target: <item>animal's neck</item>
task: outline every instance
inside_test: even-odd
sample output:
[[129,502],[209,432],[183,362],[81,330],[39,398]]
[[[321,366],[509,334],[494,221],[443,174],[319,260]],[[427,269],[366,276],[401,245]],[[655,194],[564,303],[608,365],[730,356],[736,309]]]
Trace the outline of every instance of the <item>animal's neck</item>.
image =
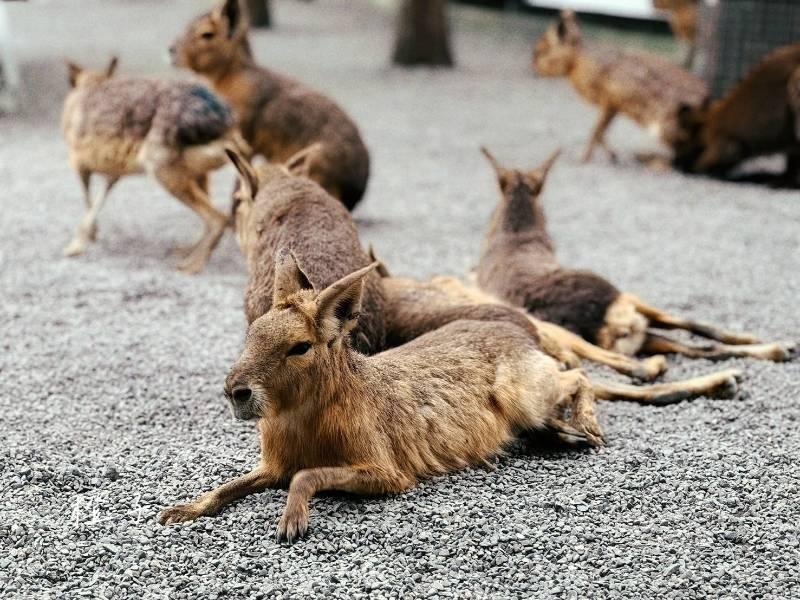
[[244,38],[228,61],[222,64],[214,70],[205,73],[205,77],[211,82],[214,87],[225,87],[226,82],[237,78],[242,74],[255,66],[248,39]]

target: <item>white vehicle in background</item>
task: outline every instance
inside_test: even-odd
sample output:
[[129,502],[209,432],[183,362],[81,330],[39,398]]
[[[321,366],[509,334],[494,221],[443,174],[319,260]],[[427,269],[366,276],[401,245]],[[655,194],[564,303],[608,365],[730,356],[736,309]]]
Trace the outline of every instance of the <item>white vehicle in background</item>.
[[666,17],[663,12],[654,8],[652,0],[522,0],[522,3],[532,7],[556,9],[564,9],[568,8],[580,13],[590,13],[636,19],[665,21]]

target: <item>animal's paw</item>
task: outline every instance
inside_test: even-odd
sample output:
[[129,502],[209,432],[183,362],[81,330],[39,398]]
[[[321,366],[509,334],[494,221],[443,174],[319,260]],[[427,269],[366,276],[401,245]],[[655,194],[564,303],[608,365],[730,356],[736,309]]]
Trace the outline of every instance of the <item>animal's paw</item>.
[[662,355],[654,355],[640,362],[640,366],[635,369],[632,374],[633,377],[642,381],[652,381],[667,371],[668,366],[666,357]]
[[300,500],[293,500],[290,496],[279,522],[277,532],[277,539],[279,542],[284,540],[291,544],[295,541],[305,536],[308,528],[309,514],[308,502]]
[[189,274],[196,274],[201,272],[205,268],[208,258],[207,253],[202,253],[195,251],[179,263],[178,269]]
[[158,516],[158,523],[165,525],[190,521],[195,519],[203,515],[203,510],[195,503],[182,504],[163,509]]
[[64,248],[63,253],[66,256],[76,256],[82,254],[85,250],[86,244],[84,240],[77,237],[71,241],[69,245]]
[[739,390],[739,383],[743,378],[742,372],[738,370],[730,370],[724,373],[728,375],[708,394],[710,398],[725,399],[735,398]]

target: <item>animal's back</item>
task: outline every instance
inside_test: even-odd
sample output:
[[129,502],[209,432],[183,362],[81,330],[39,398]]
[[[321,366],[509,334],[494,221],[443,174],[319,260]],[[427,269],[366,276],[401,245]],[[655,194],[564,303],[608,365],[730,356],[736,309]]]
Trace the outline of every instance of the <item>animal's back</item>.
[[65,102],[63,126],[73,164],[98,172],[119,175],[140,172],[144,169],[139,152],[145,143],[156,144],[178,154],[183,148],[206,144],[221,138],[230,132],[233,126],[232,114],[226,105],[205,87],[196,84],[136,78],[112,78],[95,86],[73,90]]
[[643,126],[653,126],[672,116],[681,102],[700,103],[707,94],[707,86],[700,78],[662,57],[648,52],[627,50],[601,46],[586,49],[585,59],[579,62],[572,75],[573,83],[584,96],[596,103],[610,103]]
[[522,429],[541,427],[547,420],[554,395],[558,393],[557,369],[554,361],[538,351],[537,342],[522,329],[512,324],[460,320],[453,322],[399,347],[379,354],[370,359],[376,377],[370,384],[378,394],[392,393],[383,404],[383,420],[394,425],[386,430],[397,465],[405,472],[426,476],[445,472],[479,462],[496,452]]
[[295,80],[262,67],[252,66],[248,73],[252,85],[250,98],[242,101],[241,128],[245,137],[255,150],[274,162],[283,162],[300,150],[317,141],[323,142],[322,154],[309,175],[325,188],[336,193],[348,208],[352,208],[361,198],[365,190],[369,174],[369,155],[356,125],[342,108],[330,98]]
[[[268,182],[260,192],[254,209],[260,233],[254,256],[270,257],[250,265],[251,273],[245,301],[248,324],[266,313],[271,306],[274,281],[274,257],[280,248],[291,249],[315,289],[323,289],[342,277],[371,263],[361,246],[356,228],[347,210],[314,182],[304,178],[284,177]],[[384,348],[385,340],[383,292],[379,276],[373,272],[367,276],[359,324],[353,332],[353,341],[357,349],[366,353],[374,353]]]
[[783,140],[786,144],[797,143],[792,126],[794,119],[790,116],[788,86],[790,77],[800,66],[800,42],[774,50],[751,69],[747,75],[725,96],[712,107],[708,122],[711,135],[724,134],[751,145],[751,152],[756,153],[761,150],[760,146],[766,142],[765,151],[774,146],[774,140]]

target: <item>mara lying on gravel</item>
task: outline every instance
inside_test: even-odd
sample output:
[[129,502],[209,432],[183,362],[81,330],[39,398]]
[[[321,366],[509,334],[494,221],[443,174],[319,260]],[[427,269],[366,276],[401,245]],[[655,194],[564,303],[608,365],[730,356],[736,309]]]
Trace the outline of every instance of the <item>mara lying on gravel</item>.
[[675,165],[686,171],[724,176],[745,160],[764,155],[779,153],[786,153],[786,169],[782,178],[784,183],[791,186],[800,186],[800,42],[772,51],[723,97],[712,103],[686,103],[679,109],[680,135],[675,147]]
[[[104,72],[87,70],[69,62],[71,90],[65,101],[62,122],[71,165],[80,176],[85,196],[86,213],[64,254],[79,255],[96,236],[96,219],[112,187],[123,176],[142,173],[150,174],[168,191],[200,216],[206,229],[199,241],[187,251],[180,268],[193,273],[202,270],[225,229],[227,218],[213,206],[208,196],[207,173],[226,164],[225,145],[232,145],[245,149],[246,145],[240,138],[228,107],[207,88],[198,84],[150,79],[112,77],[117,63],[115,58]],[[105,189],[92,199],[90,192],[90,179],[95,172],[106,177]]]
[[584,161],[590,160],[596,146],[600,145],[615,162],[617,156],[605,141],[606,130],[619,112],[624,114],[652,133],[661,141],[671,147],[678,129],[677,114],[680,103],[700,103],[708,94],[707,86],[699,77],[659,56],[641,51],[618,48],[587,48],[573,11],[563,11],[557,23],[550,27],[534,46],[533,67],[540,75],[552,77],[568,77],[577,91],[587,100],[600,107],[600,116],[585,151]]
[[248,38],[248,19],[241,0],[220,0],[211,11],[193,20],[169,50],[176,66],[188,68],[206,78],[232,106],[242,133],[254,152],[273,162],[283,162],[297,152],[315,142],[320,142],[319,151],[314,154],[308,167],[308,175],[351,210],[360,201],[365,191],[369,174],[369,155],[357,127],[347,114],[332,100],[296,81],[257,65],[252,54]]
[[[249,279],[245,295],[246,320],[251,323],[268,311],[272,304],[275,284],[275,252],[282,247],[290,249],[305,268],[310,284],[321,290],[343,276],[371,263],[361,245],[356,228],[348,211],[315,182],[307,178],[308,157],[316,151],[316,144],[297,153],[282,165],[266,163],[256,169],[240,154],[230,150],[229,155],[240,175],[239,186],[234,198],[234,222],[240,247],[247,260]],[[362,317],[351,333],[353,347],[366,354],[383,350],[385,343],[382,287],[378,274],[371,272],[366,275]]]
[[374,270],[374,262],[317,292],[290,253],[281,252],[275,260],[277,285],[270,310],[250,325],[243,352],[226,378],[225,389],[233,414],[240,419],[258,419],[262,457],[254,471],[203,495],[194,502],[165,509],[158,515],[161,523],[181,522],[212,514],[234,500],[269,487],[289,485],[289,496],[278,526],[278,537],[292,541],[306,534],[311,496],[322,490],[338,490],[361,494],[397,493],[414,486],[419,480],[484,462],[520,433],[550,428],[566,441],[600,446],[603,436],[594,414],[594,398],[589,383],[579,370],[560,372],[555,361],[540,350],[535,336],[511,323],[458,320],[392,350],[367,357],[351,349],[349,333],[357,324],[366,276]]
[[[556,325],[539,320],[478,289],[465,286],[459,279],[452,277],[438,277],[425,281],[390,276],[384,265],[380,263],[378,270],[382,272],[385,302],[385,321],[388,343],[393,346],[405,343],[457,319],[509,322],[536,332],[542,351],[569,367],[580,366],[575,355],[603,364],[642,379],[652,378],[651,373],[660,374],[665,365],[662,357],[652,357],[646,361],[639,361],[592,345],[576,335]],[[685,380],[651,385],[624,385],[589,379],[596,397],[608,400],[627,400],[657,405],[671,404],[699,396],[730,398],[737,394],[739,373],[735,370],[727,370]],[[656,358],[660,359],[653,365],[649,361]]]
[[[760,343],[752,335],[729,332],[715,326],[676,316],[647,304],[633,294],[621,292],[604,278],[591,272],[564,267],[558,262],[553,242],[547,231],[544,210],[539,199],[547,174],[558,154],[552,156],[539,167],[530,171],[503,168],[487,150],[482,149],[495,170],[500,190],[500,200],[494,212],[483,246],[477,273],[478,287],[513,305],[522,307],[535,317],[561,326],[603,348],[632,356],[638,353],[676,353],[697,358],[720,359],[732,357],[746,357],[776,361],[788,360],[795,347],[794,343]],[[651,326],[666,329],[681,329],[720,342],[700,346],[681,343],[653,330]]]

